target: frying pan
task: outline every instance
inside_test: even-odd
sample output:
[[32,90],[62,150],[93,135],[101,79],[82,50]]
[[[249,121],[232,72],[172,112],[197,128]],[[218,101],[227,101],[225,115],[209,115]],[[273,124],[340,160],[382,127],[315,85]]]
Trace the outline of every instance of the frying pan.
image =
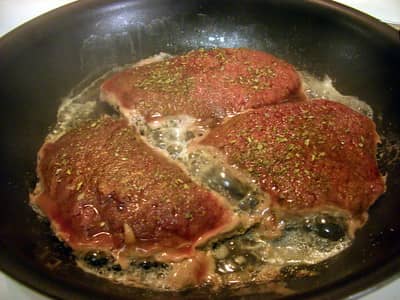
[[[54,297],[68,299],[161,299],[210,298],[209,292],[200,289],[179,293],[164,293],[120,286],[80,271],[73,263],[68,250],[52,236],[46,223],[38,219],[28,205],[28,194],[34,184],[36,154],[51,125],[55,123],[57,109],[63,97],[79,92],[80,88],[98,75],[116,65],[122,65],[163,51],[175,54],[199,47],[246,47],[268,51],[292,63],[300,70],[305,70],[318,77],[328,75],[334,79],[334,85],[344,94],[355,95],[367,102],[374,108],[378,130],[382,136],[380,167],[388,176],[387,191],[370,209],[370,219],[364,228],[358,232],[353,245],[338,256],[314,267],[321,274],[314,277],[288,280],[288,285],[296,290],[297,294],[286,299],[336,299],[359,293],[394,277],[400,270],[400,203],[399,199],[400,167],[398,161],[400,150],[400,42],[398,32],[372,18],[330,1],[265,1],[151,0],[117,1],[97,0],[74,3],[43,16],[12,32],[0,40],[0,98],[2,102],[0,113],[0,135],[2,142],[0,149],[0,269],[29,286]],[[212,297],[217,298],[233,298],[245,293],[245,299],[281,298],[256,288],[236,291],[224,290]]]

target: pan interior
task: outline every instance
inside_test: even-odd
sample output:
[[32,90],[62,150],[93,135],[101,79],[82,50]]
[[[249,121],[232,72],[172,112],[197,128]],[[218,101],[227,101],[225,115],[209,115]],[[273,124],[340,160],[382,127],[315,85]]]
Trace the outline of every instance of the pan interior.
[[[35,181],[35,166],[36,154],[51,125],[55,123],[57,109],[63,97],[77,93],[89,82],[105,71],[115,66],[130,63],[160,52],[178,54],[198,47],[245,47],[267,51],[318,77],[329,75],[340,93],[357,96],[370,104],[374,108],[378,132],[382,135],[381,168],[388,175],[387,191],[370,210],[370,219],[364,228],[359,231],[352,247],[325,263],[315,266],[322,275],[293,281],[289,284],[305,297],[323,299],[335,296],[339,297],[356,292],[380,281],[398,271],[400,247],[400,223],[397,217],[400,205],[396,198],[400,183],[399,152],[400,123],[399,119],[400,79],[398,70],[400,65],[400,44],[393,31],[368,18],[357,15],[331,3],[287,1],[142,1],[102,1],[73,4],[36,20],[3,38],[0,42],[1,55],[0,62],[1,85],[0,92],[3,108],[0,113],[0,130],[3,143],[1,150],[0,188],[3,204],[0,214],[0,266],[7,273],[41,291],[62,298],[140,298],[163,299],[172,296],[178,298],[205,298],[208,291],[197,290],[181,294],[157,293],[119,286],[84,273],[73,264],[68,251],[49,232],[48,225],[38,219],[28,205],[28,194]],[[264,298],[262,289],[253,286],[248,299]],[[250,292],[246,291],[223,291],[215,297],[221,298]]]

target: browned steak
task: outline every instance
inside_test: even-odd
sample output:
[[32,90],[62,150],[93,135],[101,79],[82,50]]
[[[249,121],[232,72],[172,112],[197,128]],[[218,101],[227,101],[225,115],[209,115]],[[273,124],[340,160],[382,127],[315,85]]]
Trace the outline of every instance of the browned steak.
[[376,147],[378,136],[375,130],[375,125],[371,120],[341,104],[325,100],[304,101],[306,102],[287,103],[263,108],[244,113],[229,119],[223,124],[212,130],[201,143],[216,147],[226,155],[229,163],[238,167],[254,178],[262,189],[275,196],[274,202],[276,206],[294,211],[324,206],[333,206],[345,209],[355,215],[362,214],[384,192],[385,186],[384,181],[378,170],[376,159]]
[[118,107],[125,116],[130,116],[132,112],[139,113],[147,120],[161,116],[185,114],[205,120],[220,118],[232,113],[239,112],[246,109],[261,107],[268,104],[278,103],[293,98],[300,97],[300,79],[293,66],[265,52],[247,49],[214,49],[212,50],[199,50],[191,51],[184,55],[174,57],[163,61],[136,67],[117,73],[103,83],[101,89],[102,99]]
[[99,250],[141,249],[142,256],[144,249],[150,254],[162,251],[170,254],[176,252],[190,254],[196,243],[227,230],[234,225],[234,217],[224,201],[211,192],[193,182],[178,166],[153,150],[141,140],[133,127],[127,125],[126,121],[106,117],[94,122],[88,123],[67,133],[54,142],[45,142],[40,151],[37,171],[41,179],[31,200],[49,219],[58,236],[65,241],[75,250],[83,250],[94,249]]

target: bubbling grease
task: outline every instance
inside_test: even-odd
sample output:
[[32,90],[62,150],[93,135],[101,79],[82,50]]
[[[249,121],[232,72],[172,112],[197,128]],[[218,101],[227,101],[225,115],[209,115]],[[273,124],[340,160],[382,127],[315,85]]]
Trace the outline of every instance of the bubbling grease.
[[373,119],[373,109],[365,102],[354,96],[344,95],[339,92],[333,85],[332,79],[327,75],[324,76],[322,80],[321,80],[316,77],[305,71],[299,72],[302,82],[304,90],[308,98],[321,98],[335,101],[342,104],[347,106],[352,109],[366,116],[371,119]]
[[[205,283],[214,286],[230,286],[241,285],[252,282],[268,282],[279,277],[281,270],[288,266],[319,263],[341,252],[349,246],[353,235],[349,223],[349,218],[346,213],[338,210],[327,210],[308,214],[279,216],[280,235],[267,234],[260,226],[255,225],[211,241],[200,249],[213,262],[212,271]],[[149,123],[133,115],[130,123],[135,125],[146,142],[169,158],[174,160],[191,175],[194,180],[204,185],[229,199],[236,213],[266,217],[270,215],[270,211],[264,208],[269,205],[268,196],[261,192],[251,178],[247,178],[234,168],[226,164],[216,155],[206,149],[194,149],[190,147],[191,142],[206,134],[208,129],[203,125],[197,125],[196,120],[186,115],[161,118]],[[76,253],[77,264],[86,271],[125,284],[162,290],[175,289],[173,280],[189,270],[191,262],[187,259],[179,262],[161,263],[151,259],[139,259],[132,257],[123,268],[119,261],[105,253],[97,252],[88,253]],[[99,85],[111,74],[124,68],[116,68],[95,80],[78,94],[64,99],[58,110],[56,125],[47,140],[54,140],[81,122],[94,118],[102,114],[112,112],[99,99]],[[370,106],[356,97],[343,95],[335,89],[331,80],[327,75],[321,80],[306,72],[300,72],[305,93],[309,98],[326,98],[342,103],[372,119],[373,111]],[[139,61],[136,66],[162,60],[171,56],[164,53]]]

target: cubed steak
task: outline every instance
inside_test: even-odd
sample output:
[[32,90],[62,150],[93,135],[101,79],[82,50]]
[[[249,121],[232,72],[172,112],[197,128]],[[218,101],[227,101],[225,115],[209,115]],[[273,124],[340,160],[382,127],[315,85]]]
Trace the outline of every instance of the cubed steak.
[[215,147],[225,154],[229,164],[234,165],[248,174],[258,183],[262,190],[266,191],[273,196],[273,205],[282,209],[295,212],[324,207],[333,207],[342,209],[354,216],[361,216],[376,199],[384,192],[385,186],[384,180],[379,172],[376,159],[376,145],[379,139],[373,121],[341,104],[325,100],[313,100],[301,102],[285,103],[254,110],[235,116],[215,128],[202,140],[201,144]]
[[251,108],[256,108],[285,101],[302,98],[301,85],[299,77],[292,65],[265,52],[247,49],[218,48],[210,50],[203,49],[191,51],[186,54],[150,64],[137,66],[114,74],[101,85],[101,98],[119,109],[122,114],[129,118],[140,115],[148,121],[158,117],[185,114],[204,121],[215,120]]
[[178,166],[151,148],[141,140],[134,127],[128,125],[127,121],[106,117],[90,122],[68,132],[57,140],[45,143],[40,150],[37,171],[40,180],[34,193],[31,197],[31,203],[35,206],[49,219],[56,234],[76,251],[101,250],[121,254],[121,249],[133,253],[139,252],[141,256],[149,256],[155,253],[163,253],[164,259],[169,256],[190,257],[196,245],[235,226],[235,219],[226,201],[197,184]]

